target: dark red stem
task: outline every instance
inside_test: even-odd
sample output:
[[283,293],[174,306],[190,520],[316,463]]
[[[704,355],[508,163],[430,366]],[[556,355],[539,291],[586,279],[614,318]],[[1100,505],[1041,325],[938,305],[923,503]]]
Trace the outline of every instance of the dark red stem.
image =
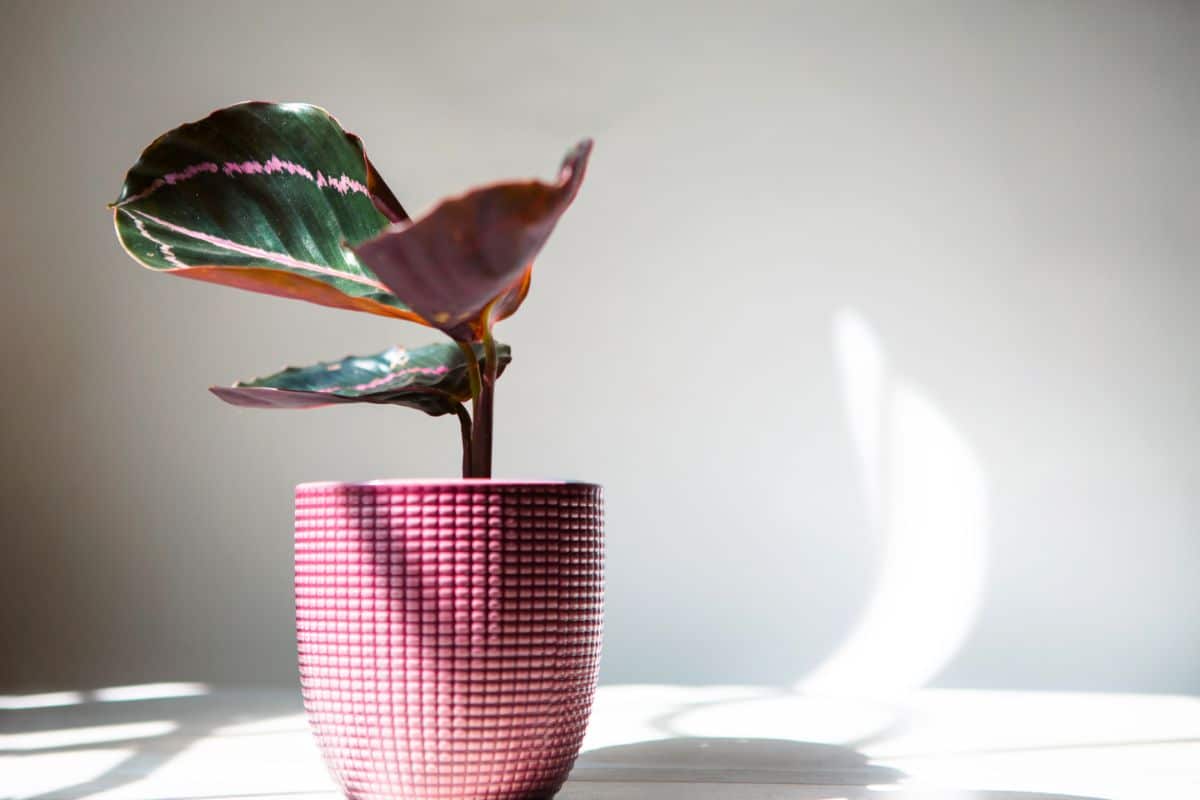
[[456,414],[459,420],[462,443],[462,478],[473,478],[472,461],[472,420],[463,404],[457,404],[456,409]]
[[498,370],[495,343],[489,331],[484,341],[485,354],[480,393],[478,400],[476,415],[473,422],[472,445],[474,453],[473,466],[473,477],[489,479],[492,475],[492,443],[494,400],[494,391]]

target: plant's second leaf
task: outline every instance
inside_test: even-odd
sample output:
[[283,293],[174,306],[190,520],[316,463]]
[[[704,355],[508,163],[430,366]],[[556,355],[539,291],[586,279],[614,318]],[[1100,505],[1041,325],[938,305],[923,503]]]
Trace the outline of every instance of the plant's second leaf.
[[[445,341],[411,349],[396,347],[374,355],[353,356],[303,367],[290,367],[269,376],[235,384],[231,387],[212,387],[211,391],[225,401],[235,405],[265,408],[309,408],[341,403],[361,402],[410,406],[435,416],[455,412],[460,403],[471,398],[466,356],[458,345]],[[511,349],[506,345],[499,344],[496,349],[501,370],[511,361]],[[475,345],[476,358],[483,359],[483,347]]]
[[184,125],[157,138],[129,171],[113,212],[118,237],[129,255],[150,269],[215,283],[337,307],[423,322],[418,315],[401,301],[342,245],[370,240],[393,222],[407,221],[406,213],[368,160],[358,137],[346,131],[324,110],[308,104],[249,102],[222,109],[199,121]]
[[493,322],[514,313],[528,291],[533,260],[580,189],[593,143],[586,139],[566,155],[555,184],[533,181],[499,183],[478,188],[456,198],[445,200],[425,216],[409,224],[402,223],[353,249],[355,254],[395,293],[428,322],[459,341],[479,341],[490,321],[483,318],[489,307]]

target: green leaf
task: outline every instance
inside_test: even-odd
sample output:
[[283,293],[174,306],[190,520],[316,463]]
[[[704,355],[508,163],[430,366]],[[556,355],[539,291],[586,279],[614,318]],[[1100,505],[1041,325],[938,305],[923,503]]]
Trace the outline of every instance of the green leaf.
[[[401,405],[419,409],[434,416],[456,412],[460,403],[470,398],[468,363],[463,350],[456,344],[445,342],[409,349],[394,347],[381,353],[365,356],[350,356],[337,361],[323,362],[303,367],[290,367],[269,376],[235,384],[231,387],[212,387],[211,391],[225,401],[235,405],[266,408],[310,408],[333,404],[358,402]],[[511,360],[511,349],[506,345],[498,345],[498,359],[502,370]],[[483,359],[483,345],[474,345],[477,359]]]
[[491,323],[514,314],[528,292],[533,261],[581,187],[592,148],[591,140],[583,140],[566,155],[554,184],[535,180],[499,183],[476,188],[463,195],[444,200],[430,212],[411,224],[394,226],[371,240],[354,247],[355,255],[430,325],[439,328],[458,341],[482,341]]
[[377,236],[392,222],[404,222],[408,216],[366,157],[360,138],[344,130],[325,110],[307,104],[248,102],[222,109],[199,121],[184,125],[157,138],[128,172],[118,200],[112,205],[118,238],[130,256],[152,270],[335,307],[424,322],[342,244],[357,244]]

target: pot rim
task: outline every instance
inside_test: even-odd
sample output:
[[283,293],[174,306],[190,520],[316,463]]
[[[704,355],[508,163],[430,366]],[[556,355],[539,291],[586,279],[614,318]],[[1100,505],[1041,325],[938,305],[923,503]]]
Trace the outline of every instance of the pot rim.
[[530,487],[577,486],[602,488],[600,484],[572,479],[507,479],[485,478],[397,478],[395,479],[377,479],[361,481],[324,481],[302,482],[295,486],[296,491],[316,489],[343,488],[427,488],[435,487],[456,488],[467,486],[489,486],[504,487],[509,486]]

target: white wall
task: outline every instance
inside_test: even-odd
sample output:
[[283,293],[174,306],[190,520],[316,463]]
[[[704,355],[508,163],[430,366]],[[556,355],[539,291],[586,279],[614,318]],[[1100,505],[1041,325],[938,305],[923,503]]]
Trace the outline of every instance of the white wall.
[[[307,100],[326,106],[365,138],[376,164],[411,211],[482,180],[553,172],[564,150],[582,134],[598,139],[588,183],[541,258],[527,306],[500,330],[516,357],[499,393],[498,474],[592,479],[607,485],[610,541],[605,681],[792,683],[814,673],[867,617],[876,624],[854,665],[886,664],[888,650],[915,656],[912,678],[950,686],[1200,691],[1200,327],[1200,189],[1200,9],[1190,4],[851,4],[718,7],[509,3],[8,4],[0,34],[2,259],[4,555],[0,563],[0,684],[59,685],[162,679],[292,681],[290,487],[299,480],[454,475],[457,459],[454,423],[376,408],[277,413],[231,410],[204,388],[296,363],[424,340],[428,333],[405,325],[148,274],[119,252],[105,208],[140,149],[161,131],[241,98]],[[858,333],[857,345],[834,341],[839,319]]]

